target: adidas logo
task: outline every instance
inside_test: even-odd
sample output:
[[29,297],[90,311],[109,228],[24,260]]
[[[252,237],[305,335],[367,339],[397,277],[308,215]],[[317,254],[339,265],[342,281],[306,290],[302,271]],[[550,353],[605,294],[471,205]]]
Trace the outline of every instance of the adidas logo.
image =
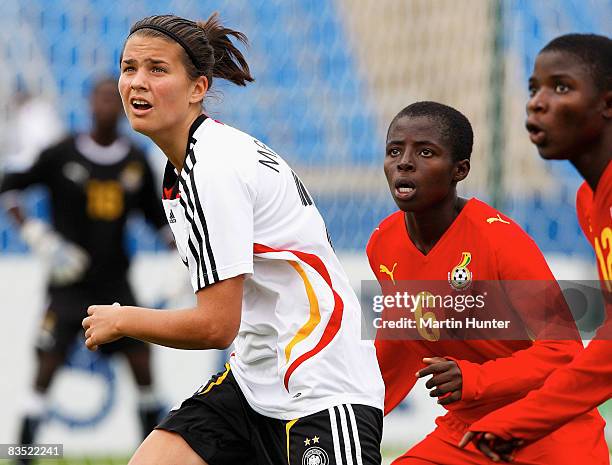
[[176,223],[176,219],[174,214],[172,210],[170,212],[169,219],[169,223]]

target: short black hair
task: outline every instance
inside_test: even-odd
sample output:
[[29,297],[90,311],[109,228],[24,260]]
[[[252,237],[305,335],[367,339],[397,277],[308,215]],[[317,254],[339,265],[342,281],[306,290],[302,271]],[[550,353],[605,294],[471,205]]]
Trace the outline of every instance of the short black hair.
[[549,42],[540,52],[559,52],[568,53],[574,56],[584,64],[588,69],[591,77],[598,90],[603,91],[612,90],[612,39],[605,36],[593,34],[581,34],[573,33],[558,37]]
[[449,106],[437,102],[429,101],[422,101],[411,104],[400,111],[394,118],[389,126],[389,128],[399,119],[403,117],[427,117],[432,119],[437,125],[442,137],[451,147],[453,161],[458,161],[466,159],[470,160],[473,144],[473,132],[472,127],[467,117],[457,110]]

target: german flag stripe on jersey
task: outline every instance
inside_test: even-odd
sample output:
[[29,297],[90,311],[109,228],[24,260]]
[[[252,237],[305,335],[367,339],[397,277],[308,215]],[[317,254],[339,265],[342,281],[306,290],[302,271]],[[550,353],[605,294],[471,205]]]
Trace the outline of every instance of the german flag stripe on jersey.
[[289,362],[291,356],[291,352],[294,346],[298,344],[308,337],[320,323],[321,317],[317,296],[305,272],[299,263],[292,261],[287,262],[293,267],[303,280],[309,303],[310,312],[308,321],[304,324],[286,347],[285,352],[286,363]]
[[286,372],[283,380],[285,388],[289,390],[288,386],[290,377],[297,368],[303,363],[324,349],[333,339],[338,332],[340,327],[344,310],[344,304],[341,298],[333,287],[330,276],[325,265],[320,258],[313,254],[287,249],[276,249],[260,244],[254,244],[253,251],[254,254],[259,254],[279,252],[287,252],[291,253],[314,269],[324,280],[330,288],[334,297],[334,307],[330,318],[319,341],[314,348],[298,357],[295,361],[292,362]]

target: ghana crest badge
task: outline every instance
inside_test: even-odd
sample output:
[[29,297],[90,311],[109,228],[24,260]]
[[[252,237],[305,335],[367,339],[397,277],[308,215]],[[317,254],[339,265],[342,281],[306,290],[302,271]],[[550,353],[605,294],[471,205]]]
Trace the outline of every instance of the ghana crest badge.
[[471,261],[471,252],[462,252],[462,258],[459,264],[452,269],[448,274],[448,279],[449,283],[453,289],[458,290],[464,290],[468,288],[471,284],[473,278],[472,273],[467,267]]

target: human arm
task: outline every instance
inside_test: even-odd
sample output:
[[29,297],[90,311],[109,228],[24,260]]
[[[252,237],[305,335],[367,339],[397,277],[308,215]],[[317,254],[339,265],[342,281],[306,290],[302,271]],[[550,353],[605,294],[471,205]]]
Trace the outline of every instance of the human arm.
[[61,168],[55,163],[58,148],[54,147],[44,151],[33,165],[28,169],[22,172],[7,173],[0,186],[0,193],[2,197],[2,204],[18,227],[21,237],[31,250],[44,259],[50,266],[50,272],[49,277],[52,284],[59,285],[65,285],[71,283],[80,278],[87,268],[89,263],[89,257],[83,249],[67,240],[49,224],[36,218],[26,216],[21,206],[21,192],[31,186],[36,185],[43,185],[52,190],[54,186],[54,176]]
[[196,306],[188,309],[163,311],[131,306],[124,307],[109,305],[95,305],[88,308],[88,316],[83,321],[86,339],[86,346],[91,350],[96,350],[99,345],[113,341],[122,337],[129,337],[164,346],[182,349],[225,349],[232,343],[240,327],[244,275],[239,275],[206,287],[196,293]]
[[[510,328],[511,333],[500,335],[513,339],[525,328],[536,341],[517,341],[516,348],[510,355],[489,360],[483,363],[446,357],[445,363],[455,362],[461,377],[461,401],[479,401],[509,399],[514,400],[541,386],[552,371],[570,362],[582,347],[571,313],[556,282],[541,253],[533,241],[514,224],[495,223],[497,228],[509,228],[503,236],[503,243],[496,248],[496,265],[499,275],[499,284],[493,281],[487,285],[488,297],[485,309],[487,316],[499,316],[500,320],[507,319],[510,311],[514,316]],[[496,340],[480,342],[486,345],[495,345]],[[517,260],[517,252],[520,252],[521,259]],[[445,384],[451,380],[444,378]],[[441,395],[448,393],[442,390]]]
[[[384,413],[387,414],[395,408],[409,393],[417,381],[415,373],[422,365],[422,353],[419,341],[412,340],[402,335],[402,330],[387,328],[380,328],[377,332],[375,342],[376,353],[383,380],[385,385],[385,392]],[[394,284],[392,280],[385,280],[388,275],[380,273],[380,267],[381,259],[378,255],[384,250],[385,241],[379,241],[381,231],[377,228],[372,235],[366,247],[366,251],[370,266],[381,287],[381,294],[384,295],[388,292],[393,292]],[[389,314],[387,308],[380,316],[383,321],[394,316]]]
[[490,413],[472,425],[469,431],[478,432],[490,432],[504,440],[519,439],[532,442],[552,432],[575,418],[592,410],[612,396],[612,342],[609,338],[610,334],[610,321],[607,328],[603,327],[599,331],[607,331],[608,339],[596,339],[569,364],[558,369],[551,374],[540,389],[531,392],[523,399]]

